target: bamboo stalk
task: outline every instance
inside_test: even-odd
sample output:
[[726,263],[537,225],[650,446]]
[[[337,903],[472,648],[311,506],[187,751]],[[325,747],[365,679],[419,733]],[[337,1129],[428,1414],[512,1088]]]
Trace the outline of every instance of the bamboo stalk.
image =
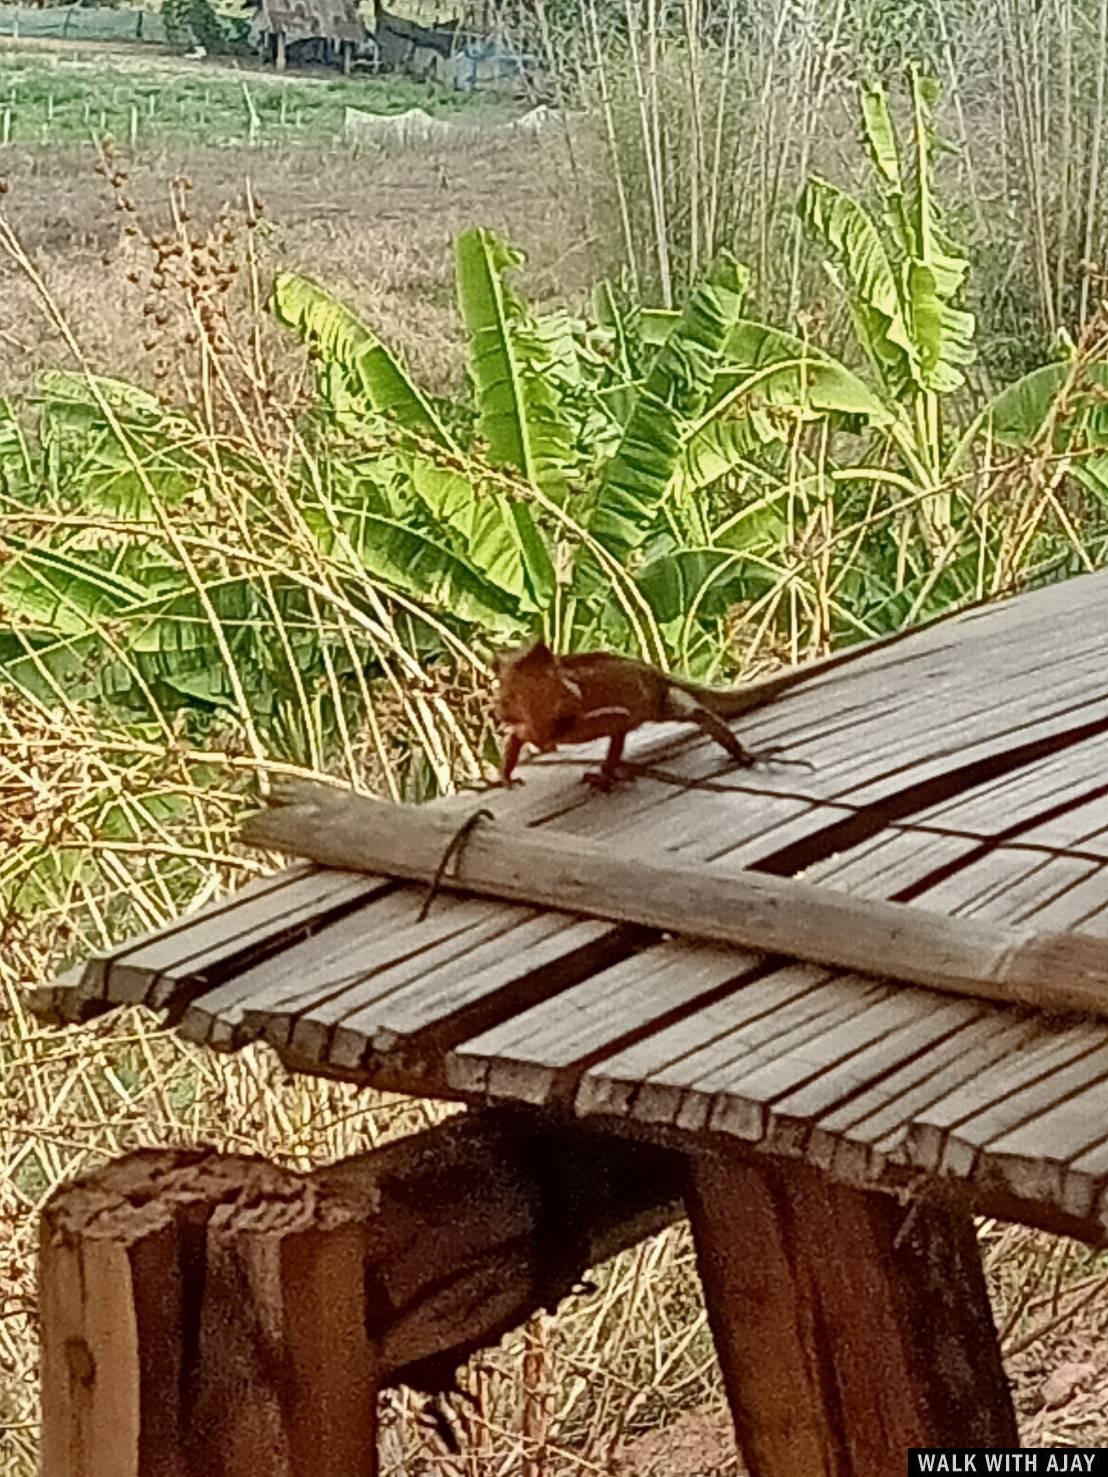
[[[1108,65],[1108,0],[1100,0],[1097,46],[1096,102],[1089,153],[1089,167],[1084,242],[1084,260],[1087,265],[1093,258],[1100,185],[1100,163],[1105,105],[1106,76]],[[1087,266],[1083,269],[1078,326],[1084,327],[1088,312],[1090,284],[1090,274]]]

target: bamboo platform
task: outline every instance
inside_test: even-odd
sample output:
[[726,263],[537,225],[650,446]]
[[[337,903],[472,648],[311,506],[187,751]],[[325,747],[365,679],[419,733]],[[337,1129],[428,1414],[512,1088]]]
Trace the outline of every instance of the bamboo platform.
[[[931,1177],[957,1182],[973,1207],[1108,1241],[1108,1024],[999,1007],[804,964],[658,937],[651,930],[508,902],[443,895],[421,924],[423,887],[299,864],[146,938],[88,962],[75,980],[49,993],[54,1012],[73,1020],[120,1002],[146,1002],[192,1040],[225,1050],[264,1038],[301,1070],[329,1072],[412,1094],[569,1106],[574,1113],[660,1128],[684,1141],[719,1135],[810,1162],[857,1185],[879,1186]],[[579,778],[597,754],[581,749],[525,766],[524,788],[479,797],[499,817],[636,854],[659,852],[725,875],[740,870],[821,882],[861,899],[888,899],[977,921],[1108,936],[1108,579],[1094,575],[934,626],[888,652],[866,655],[746,719],[740,731],[750,745],[776,744],[813,766],[735,772],[711,743],[668,729],[636,737],[628,756],[650,770],[611,796],[593,796]],[[448,807],[461,813],[478,803],[460,796]]]
[[[753,1349],[723,1305],[743,1296],[735,1256],[720,1252],[724,1224],[747,1250],[810,1235],[829,1259],[835,1224],[895,1193],[964,1212],[990,1213],[1108,1245],[1108,1018],[1034,1006],[1033,991],[1014,1005],[880,977],[884,945],[867,941],[866,911],[891,902],[932,919],[936,960],[971,928],[1082,935],[1094,953],[1108,928],[1108,576],[1080,578],[930,626],[892,647],[868,650],[737,723],[748,747],[776,746],[811,765],[736,770],[716,746],[684,729],[642,731],[627,747],[637,778],[611,795],[594,795],[579,779],[598,754],[577,749],[522,767],[522,789],[456,798],[431,808],[459,822],[479,804],[507,828],[657,865],[691,863],[712,879],[794,879],[851,898],[859,928],[846,957],[875,959],[866,973],[821,961],[815,945],[782,947],[789,914],[776,916],[773,951],[684,937],[649,924],[647,905],[597,917],[568,888],[563,908],[526,901],[528,876],[519,876],[517,899],[472,895],[449,882],[420,920],[427,887],[401,877],[299,863],[177,923],[95,959],[36,999],[43,1015],[80,1022],[123,1003],[149,1005],[190,1040],[224,1052],[264,1039],[293,1067],[414,1094],[537,1111],[541,1119],[678,1151],[697,1165],[687,1192],[735,1420],[760,1433],[743,1444],[752,1472],[881,1472],[889,1447],[865,1454],[858,1431],[837,1455],[798,1445],[767,1416]],[[290,852],[329,830],[305,802],[270,827]],[[866,1211],[851,1233],[860,1257],[893,1258]],[[782,1231],[780,1196],[758,1168],[762,1156],[774,1186],[793,1186],[805,1209]],[[979,1444],[1014,1444],[1012,1420],[1002,1410]],[[917,1403],[902,1424],[913,1440],[927,1427]]]

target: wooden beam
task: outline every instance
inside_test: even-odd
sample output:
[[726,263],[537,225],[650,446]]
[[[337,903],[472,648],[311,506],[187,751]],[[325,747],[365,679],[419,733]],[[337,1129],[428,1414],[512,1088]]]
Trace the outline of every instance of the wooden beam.
[[43,1212],[40,1244],[41,1370],[44,1477],[245,1477],[258,1471],[261,1451],[267,1477],[376,1477],[376,1394],[381,1386],[402,1381],[429,1390],[449,1388],[458,1362],[569,1292],[588,1267],[681,1215],[682,1160],[664,1151],[537,1123],[512,1109],[456,1118],[440,1127],[306,1175],[256,1159],[195,1149],[138,1151],[59,1188]]
[[[1050,933],[933,913],[912,905],[850,895],[824,885],[682,861],[664,852],[651,857],[621,851],[618,842],[599,844],[577,835],[482,820],[465,836],[443,885],[476,894],[642,925],[711,942],[845,968],[974,998],[1108,1018],[1108,940],[1078,933]],[[456,808],[394,805],[315,783],[275,784],[270,809],[251,816],[241,831],[243,841],[337,867],[428,883],[436,876],[466,817]]]
[[885,1477],[905,1470],[909,1446],[1018,1447],[1019,1439],[1010,1393],[1003,1371],[971,1218],[919,1202],[904,1208],[892,1197],[844,1188],[804,1165],[750,1164],[704,1156],[693,1166],[689,1210],[708,1311],[740,1448],[751,1477]]

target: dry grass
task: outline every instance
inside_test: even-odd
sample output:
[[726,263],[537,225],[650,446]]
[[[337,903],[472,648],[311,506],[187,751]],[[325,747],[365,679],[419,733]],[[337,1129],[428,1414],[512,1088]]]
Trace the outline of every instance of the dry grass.
[[[0,979],[0,1474],[28,1477],[35,1465],[35,1312],[33,1254],[37,1208],[63,1179],[139,1143],[211,1143],[303,1167],[352,1153],[433,1122],[441,1108],[289,1076],[263,1048],[222,1059],[193,1049],[133,1011],[78,1031],[43,1030],[23,1010],[23,989],[52,975],[62,961],[171,918],[185,900],[202,900],[246,880],[259,863],[237,853],[232,834],[250,765],[239,749],[197,754],[166,738],[144,745],[107,729],[74,704],[47,710],[0,693],[0,792],[5,842],[0,889],[20,902],[4,919]],[[264,256],[335,284],[381,333],[403,350],[423,383],[445,390],[458,381],[460,353],[449,272],[452,235],[475,220],[495,226],[531,250],[529,285],[538,298],[573,298],[593,273],[584,208],[546,155],[498,149],[490,154],[356,163],[329,155],[254,156],[251,185],[266,200]],[[683,1470],[691,1474],[727,1466],[726,1435],[706,1412],[719,1406],[719,1385],[687,1234],[676,1229],[617,1259],[597,1275],[598,1289],[529,1329],[531,1392],[522,1381],[524,1334],[475,1361],[465,1378],[479,1397],[481,1419],[465,1413],[473,1476],[518,1470],[524,1399],[548,1398],[551,1410],[544,1464],[548,1475],[677,1469],[677,1446],[666,1457],[637,1441],[682,1415],[700,1426]],[[982,1240],[1028,1440],[1107,1441],[1108,1276],[1087,1252],[1044,1235],[985,1226]],[[7,210],[54,300],[77,323],[90,366],[148,383],[164,347],[140,349],[143,290],[128,279],[136,251],[88,157],[26,154],[17,163]],[[151,225],[165,220],[164,178],[188,168],[195,221],[214,221],[224,200],[240,192],[241,164],[226,156],[195,151],[134,173],[128,188]],[[4,266],[0,390],[25,389],[34,370],[63,359],[60,339],[45,327],[26,281]],[[383,1434],[387,1472],[442,1472],[441,1453],[405,1395],[390,1396]],[[1057,1409],[1041,1409],[1041,1381],[1061,1362],[1077,1358],[1098,1365],[1082,1390]],[[145,809],[152,795],[176,800],[153,826]],[[134,835],[120,834],[119,815],[133,819]]]
[[[267,207],[266,263],[303,271],[335,286],[386,341],[403,349],[416,379],[437,393],[458,387],[461,369],[461,341],[452,276],[453,238],[464,227],[480,221],[528,251],[528,289],[537,301],[575,299],[593,279],[597,264],[584,211],[564,156],[556,146],[498,145],[494,148],[353,159],[349,153],[309,149],[241,154],[193,149],[141,161],[128,184],[141,218],[155,231],[170,227],[166,181],[182,174],[193,180],[191,205],[197,229],[215,219],[225,202],[242,200],[247,181]],[[148,383],[156,355],[141,351],[142,292],[126,279],[131,260],[110,192],[94,173],[95,155],[86,149],[63,151],[20,150],[8,167],[7,215],[66,318],[80,325],[81,344],[94,370]],[[29,390],[36,371],[65,362],[65,349],[34,304],[30,287],[8,261],[0,260],[0,395]]]

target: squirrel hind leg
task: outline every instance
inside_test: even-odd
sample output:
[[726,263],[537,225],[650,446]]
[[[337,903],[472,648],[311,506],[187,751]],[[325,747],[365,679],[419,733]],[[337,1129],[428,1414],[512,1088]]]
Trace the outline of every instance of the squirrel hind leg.
[[680,689],[673,688],[667,696],[667,718],[694,723],[730,755],[737,763],[748,768],[757,762],[758,756],[744,746],[725,720]]
[[675,694],[672,705],[674,716],[694,723],[718,744],[742,767],[751,768],[761,764],[782,764],[799,765],[809,769],[814,768],[808,760],[782,758],[783,746],[775,745],[756,750],[748,749],[739,739],[725,720],[686,694]]

